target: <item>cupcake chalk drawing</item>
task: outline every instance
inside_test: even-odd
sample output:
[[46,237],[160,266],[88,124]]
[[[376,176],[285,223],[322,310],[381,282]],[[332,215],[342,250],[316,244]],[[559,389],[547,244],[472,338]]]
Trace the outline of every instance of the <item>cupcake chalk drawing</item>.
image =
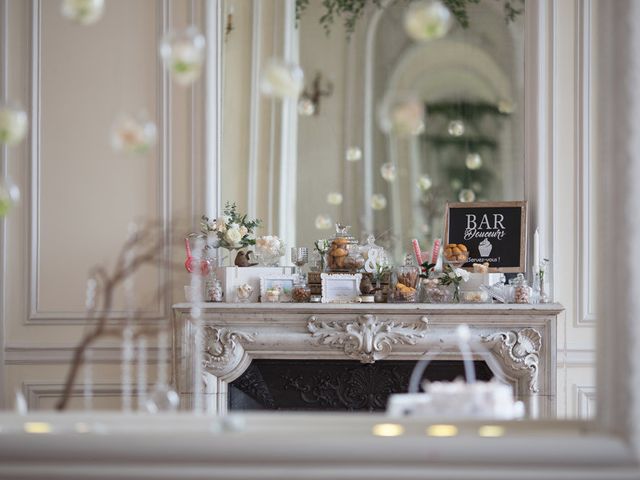
[[485,238],[479,245],[479,251],[481,256],[483,257],[487,257],[490,255],[492,248],[492,244]]

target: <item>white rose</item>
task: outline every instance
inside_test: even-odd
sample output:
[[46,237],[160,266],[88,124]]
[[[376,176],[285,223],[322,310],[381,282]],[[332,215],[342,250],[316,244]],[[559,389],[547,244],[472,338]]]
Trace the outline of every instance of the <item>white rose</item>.
[[243,237],[248,233],[248,229],[244,226],[241,226],[239,229],[241,236]]
[[468,281],[469,277],[469,272],[468,272],[465,270],[460,268],[456,268],[458,269],[455,269],[455,273],[458,277],[462,278],[464,282]]
[[452,271],[448,273],[448,275],[451,279],[455,279],[457,276],[455,272],[453,271]]
[[229,228],[226,232],[225,237],[224,237],[227,242],[230,246],[235,247],[240,246],[240,242],[242,238],[239,228]]

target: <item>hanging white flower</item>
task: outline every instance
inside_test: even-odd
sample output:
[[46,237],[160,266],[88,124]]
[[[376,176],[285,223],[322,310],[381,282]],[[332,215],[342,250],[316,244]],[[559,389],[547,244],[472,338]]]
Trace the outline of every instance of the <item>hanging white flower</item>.
[[182,86],[188,86],[194,83],[201,75],[205,58],[205,49],[206,43],[205,38],[196,27],[192,26],[182,31],[176,32],[171,32],[164,37],[160,46],[160,54],[163,60],[165,67],[169,72],[173,80],[178,84]]
[[119,153],[139,154],[140,155],[145,154],[155,145],[157,137],[157,130],[155,125],[152,121],[148,120],[144,114],[140,114],[135,117],[125,113],[118,117],[112,128],[111,135],[111,145],[114,150]]
[[319,214],[318,216],[317,214],[315,221],[315,225],[316,229],[320,230],[324,230],[332,228],[333,224],[333,220],[332,219],[329,215],[323,214]]
[[262,72],[261,81],[260,85],[262,93],[268,96],[282,99],[287,98],[297,99],[301,93],[304,87],[304,74],[302,70],[298,65],[288,64],[280,60],[272,59],[267,64]]
[[381,194],[374,194],[371,198],[370,202],[372,210],[382,210],[386,208],[387,204],[387,200],[385,196]]
[[411,3],[405,12],[404,23],[405,31],[413,40],[420,41],[428,41],[438,39],[444,37],[450,30],[452,23],[451,11],[440,1],[421,1]]
[[104,0],[63,0],[61,7],[61,13],[64,17],[77,23],[86,26],[95,23],[103,16],[104,10]]
[[380,127],[384,133],[396,135],[400,137],[407,137],[419,135],[424,131],[425,126],[424,121],[425,111],[423,102],[416,97],[410,94],[392,95],[384,99],[379,110],[379,117]]
[[327,196],[327,203],[331,205],[341,205],[343,201],[343,195],[339,192],[330,192]]
[[20,142],[26,135],[28,124],[28,118],[26,113],[20,108],[7,105],[0,106],[0,143],[8,145],[14,145]]
[[359,161],[362,157],[362,151],[359,147],[355,146],[352,146],[347,149],[345,155],[346,160],[352,162]]
[[422,191],[426,191],[430,189],[432,185],[432,181],[430,177],[427,175],[421,175],[418,180],[417,183],[418,188]]

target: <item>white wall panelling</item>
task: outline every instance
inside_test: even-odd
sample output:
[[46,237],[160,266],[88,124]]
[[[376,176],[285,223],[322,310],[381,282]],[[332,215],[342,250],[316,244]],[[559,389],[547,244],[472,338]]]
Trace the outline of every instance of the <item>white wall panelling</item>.
[[[12,365],[67,364],[71,361],[74,351],[74,346],[69,345],[55,346],[42,346],[35,344],[16,344],[5,347],[5,365]],[[121,346],[113,345],[111,346],[99,346],[91,348],[93,361],[96,363],[107,364],[120,364],[122,359]],[[159,350],[155,347],[147,347],[147,359],[148,363],[152,364],[156,363],[159,356]]]
[[593,327],[595,322],[594,289],[593,239],[594,231],[592,219],[594,215],[595,193],[592,187],[593,166],[591,148],[591,51],[592,33],[591,22],[592,0],[576,0],[576,25],[575,29],[576,39],[576,58],[575,139],[576,197],[576,268],[575,278],[576,286],[576,306],[575,327]]
[[221,164],[222,142],[222,110],[223,40],[223,26],[224,17],[222,1],[206,1],[206,25],[207,47],[205,95],[206,101],[206,129],[203,141],[206,142],[206,156],[204,168],[204,207],[201,211],[210,216],[216,216],[220,210],[221,196]]
[[594,418],[596,411],[596,390],[594,386],[574,385],[574,390],[576,397],[576,404],[575,408],[580,418],[587,419]]
[[[0,220],[0,408],[2,407],[4,395],[4,353],[5,337],[4,326],[7,276],[6,267],[6,247],[7,243],[6,228],[6,221],[3,216]],[[0,0],[0,101],[5,101],[8,97],[8,55],[9,51],[8,20],[8,0]],[[8,163],[7,153],[8,147],[5,145],[0,145],[0,180],[6,178],[8,171]]]
[[[22,391],[27,401],[28,410],[38,410],[43,408],[43,402],[47,400],[54,401],[58,399],[64,390],[64,383],[35,382],[25,382],[22,386]],[[118,383],[95,383],[92,388],[94,399],[108,398],[117,404],[122,394],[122,384]],[[70,398],[83,398],[84,388],[82,384],[76,384],[72,389]],[[137,385],[133,384],[129,389],[134,399],[137,395]],[[152,388],[153,384],[148,384],[147,389]]]
[[[84,280],[88,268],[95,264],[113,265],[115,254],[125,240],[128,215],[133,220],[157,220],[169,228],[174,218],[205,211],[206,194],[216,195],[219,189],[209,184],[218,180],[206,176],[204,131],[206,107],[204,78],[188,90],[172,84],[158,56],[159,39],[171,29],[181,29],[193,21],[204,31],[206,5],[209,13],[221,2],[156,0],[136,0],[129,2],[107,2],[104,18],[88,28],[71,23],[59,14],[59,2],[0,0],[0,94],[25,103],[29,111],[30,135],[21,147],[0,148],[0,174],[11,166],[23,194],[23,204],[0,222],[0,406],[11,406],[13,393],[23,382],[40,381],[61,385],[78,338],[89,321],[78,301],[84,295],[84,286],[70,281],[70,271]],[[136,114],[143,105],[158,128],[158,143],[147,157],[127,157],[109,151],[109,130],[118,110]],[[176,300],[169,295],[161,302],[147,300],[143,293],[167,282],[176,284],[182,300],[182,283],[177,273],[173,282],[170,273],[149,268],[136,283],[148,312],[138,321],[154,323],[169,316],[169,305]],[[80,260],[63,249],[51,248],[63,234],[73,243],[77,229],[90,232],[101,246],[99,253]],[[121,358],[117,338],[94,347],[95,365],[110,365],[110,370],[96,369],[96,383],[117,381],[112,371]],[[102,211],[99,220],[73,217],[58,204],[61,198]],[[81,129],[77,133],[78,143],[69,144],[64,136],[73,131],[64,121],[66,115],[75,109],[82,114]],[[47,288],[51,299],[51,284],[63,294],[53,302],[39,302],[39,289]],[[212,72],[219,68],[215,38],[207,38]],[[92,190],[87,198],[76,195],[77,182],[82,182]],[[193,195],[189,175],[193,174],[201,182]],[[149,364],[157,363],[157,349],[149,347]],[[182,251],[172,252],[169,246],[165,257],[183,259]],[[116,207],[121,198],[134,199],[123,208]],[[74,61],[75,48],[87,56]],[[69,100],[61,107],[55,102],[62,96]],[[83,132],[97,137],[84,143]],[[173,154],[188,161],[172,162]],[[218,112],[215,94],[211,111]],[[70,164],[80,167],[69,175]],[[80,110],[89,103],[92,111]],[[50,273],[43,276],[43,265]],[[64,220],[55,228],[58,217]],[[85,49],[94,48],[94,56]],[[122,310],[113,317],[123,317]]]
[[[42,151],[42,86],[41,82],[43,61],[42,54],[42,16],[43,4],[41,0],[33,0],[31,15],[31,109],[30,115],[31,127],[31,159],[30,242],[31,249],[29,259],[30,282],[29,291],[29,315],[24,324],[68,324],[85,323],[89,321],[84,312],[74,312],[62,310],[43,310],[39,307],[41,283],[42,241],[41,226],[42,165],[41,161]],[[156,103],[157,117],[154,119],[159,130],[159,141],[156,147],[159,177],[157,187],[157,216],[166,230],[171,222],[171,133],[170,129],[171,107],[171,91],[168,77],[157,54],[160,39],[168,31],[170,6],[169,0],[162,0],[158,5],[156,21],[156,44],[152,52],[157,74],[157,90]],[[153,310],[142,312],[142,316],[148,319],[159,319],[166,318],[171,299],[166,299]],[[168,274],[163,268],[157,268],[157,285],[159,289],[164,283]],[[126,312],[114,310],[111,315],[115,318],[123,318]],[[73,242],[73,238],[69,238],[68,242]]]

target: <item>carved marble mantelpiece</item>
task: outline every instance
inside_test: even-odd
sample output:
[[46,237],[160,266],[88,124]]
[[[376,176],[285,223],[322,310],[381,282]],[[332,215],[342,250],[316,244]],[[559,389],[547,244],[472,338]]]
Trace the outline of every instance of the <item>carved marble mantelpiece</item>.
[[[460,354],[454,345],[456,327],[464,323],[469,325],[474,339],[484,345],[498,361],[505,375],[514,386],[517,396],[526,402],[530,416],[553,416],[555,412],[556,378],[556,317],[564,308],[558,304],[526,305],[356,304],[352,305],[311,304],[202,304],[202,318],[204,327],[203,378],[209,409],[223,414],[227,409],[227,385],[240,376],[254,359],[291,359],[320,360],[351,359],[367,363],[389,360],[415,360],[428,351],[438,352],[438,360],[460,360]],[[192,379],[194,324],[190,316],[191,304],[174,305],[174,381],[181,395],[183,406],[188,408],[193,390]]]

